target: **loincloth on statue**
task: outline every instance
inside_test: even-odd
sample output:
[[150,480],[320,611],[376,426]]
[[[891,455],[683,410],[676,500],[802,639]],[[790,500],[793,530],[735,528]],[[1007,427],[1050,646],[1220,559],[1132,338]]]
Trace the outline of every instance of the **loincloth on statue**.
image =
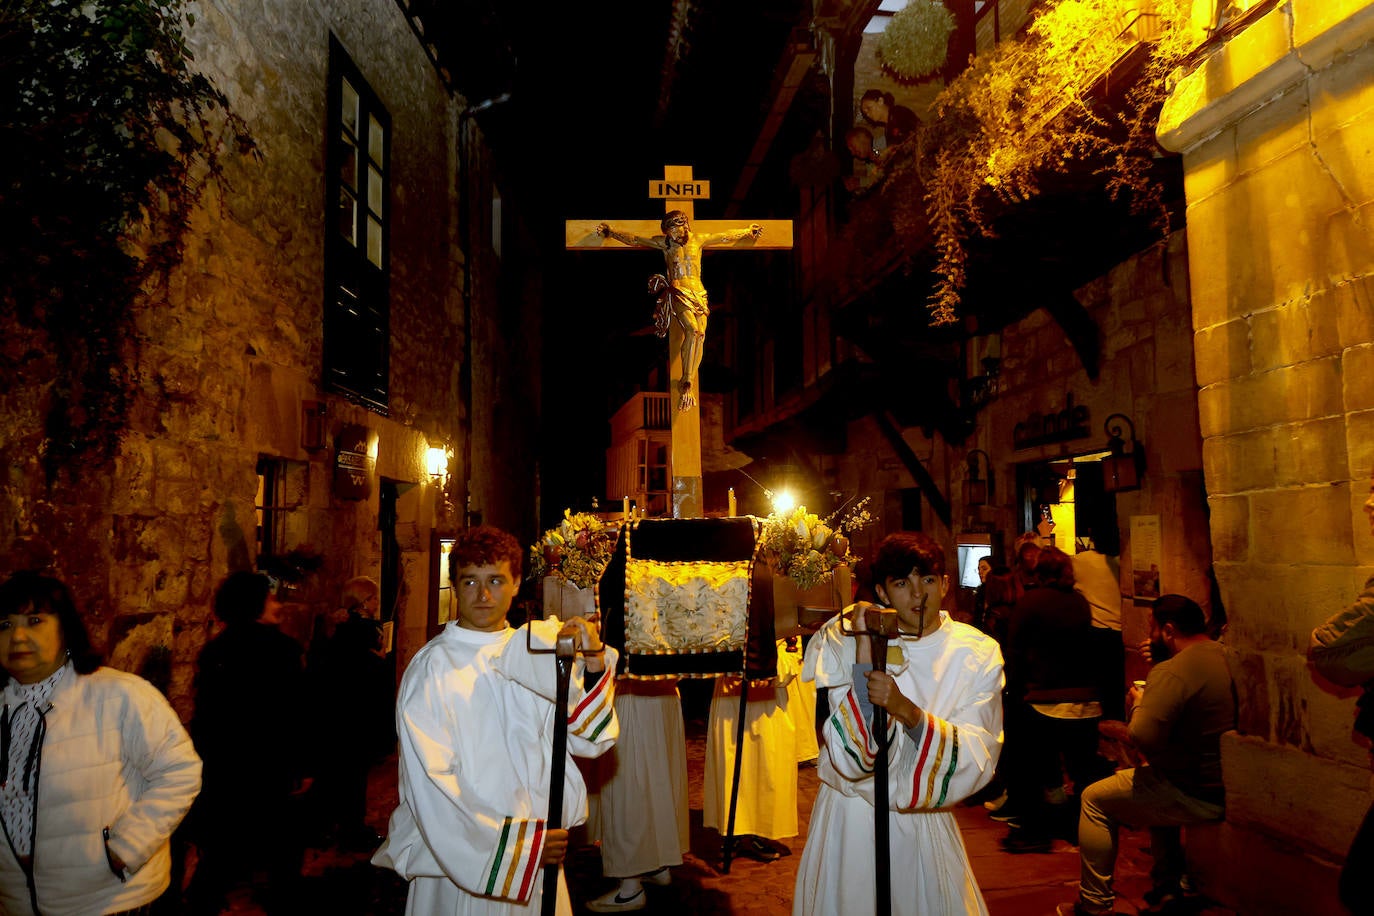
[[667,337],[673,317],[689,312],[703,321],[709,316],[709,306],[706,292],[673,286],[663,274],[656,274],[650,277],[649,292],[657,294],[654,323],[656,337]]

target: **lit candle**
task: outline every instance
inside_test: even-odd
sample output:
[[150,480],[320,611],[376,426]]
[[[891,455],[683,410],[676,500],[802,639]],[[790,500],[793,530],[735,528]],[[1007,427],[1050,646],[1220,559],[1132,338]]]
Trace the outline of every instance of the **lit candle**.
[[623,515],[626,520],[629,520],[630,508],[630,501],[628,495],[623,498]]
[[732,486],[728,491],[728,513],[729,517],[736,517],[737,512],[736,495]]

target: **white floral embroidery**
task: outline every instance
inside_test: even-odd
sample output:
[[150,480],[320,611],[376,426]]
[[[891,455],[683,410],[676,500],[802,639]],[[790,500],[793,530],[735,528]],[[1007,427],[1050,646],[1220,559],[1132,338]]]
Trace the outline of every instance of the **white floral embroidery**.
[[639,653],[656,652],[732,651],[744,649],[747,632],[750,562],[664,562],[630,559],[626,567],[626,651]]

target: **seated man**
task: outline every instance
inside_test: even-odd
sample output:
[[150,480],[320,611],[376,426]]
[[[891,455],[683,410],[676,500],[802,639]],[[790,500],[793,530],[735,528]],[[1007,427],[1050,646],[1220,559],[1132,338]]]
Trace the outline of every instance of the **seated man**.
[[1135,685],[1128,694],[1128,738],[1149,763],[1092,783],[1082,795],[1079,840],[1082,864],[1078,901],[1058,907],[1059,916],[1094,916],[1113,912],[1112,882],[1119,825],[1152,827],[1153,889],[1145,898],[1159,907],[1151,912],[1171,912],[1180,901],[1183,858],[1178,826],[1219,820],[1225,815],[1219,737],[1236,724],[1235,694],[1224,647],[1208,637],[1204,613],[1194,601],[1179,595],[1164,595],[1154,605],[1151,623],[1152,657],[1155,662],[1143,689]]

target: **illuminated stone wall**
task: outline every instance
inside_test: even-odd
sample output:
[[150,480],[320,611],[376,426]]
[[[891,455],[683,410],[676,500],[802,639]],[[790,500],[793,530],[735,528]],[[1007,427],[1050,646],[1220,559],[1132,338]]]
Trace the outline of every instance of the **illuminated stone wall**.
[[1368,752],[1352,743],[1353,695],[1315,684],[1303,657],[1312,627],[1352,600],[1374,567],[1374,543],[1362,513],[1374,450],[1374,85],[1374,5],[1367,0],[1291,0],[1251,24],[1179,83],[1161,119],[1161,142],[1184,154],[1199,407],[1216,568],[1228,609],[1241,703],[1241,733],[1223,747],[1229,809],[1225,828],[1199,834],[1189,853],[1205,865],[1206,888],[1244,912],[1343,912],[1334,901],[1335,868],[1369,802]]
[[[459,245],[459,187],[456,137],[463,100],[447,91],[399,8],[389,0],[353,0],[330,4],[199,3],[188,35],[197,67],[211,76],[248,123],[262,153],[261,161],[228,155],[228,187],[212,190],[192,219],[184,263],[145,302],[135,320],[143,342],[134,371],[139,389],[110,467],[84,467],[80,478],[47,490],[35,462],[13,467],[0,510],[8,568],[45,562],[74,585],[91,614],[97,640],[120,666],[137,670],[151,646],[172,648],[171,696],[184,715],[189,712],[194,661],[215,626],[210,608],[214,588],[229,570],[250,567],[256,558],[256,467],[261,455],[285,462],[285,547],[306,546],[322,554],[323,564],[296,595],[283,628],[304,642],[316,614],[334,607],[343,581],[356,574],[380,577],[379,492],[383,478],[397,482],[402,578],[396,649],[402,665],[426,639],[430,544],[437,494],[423,467],[426,446],[445,441],[455,452],[448,527],[461,524],[461,478],[469,428],[459,387],[465,345],[464,254]],[[325,231],[331,214],[325,200],[324,160],[329,40],[335,34],[392,116],[390,416],[385,417],[321,390]],[[472,321],[482,328],[477,374],[483,401],[525,416],[538,385],[537,328],[523,304],[495,323],[500,290],[494,282],[473,280]],[[489,406],[471,434],[476,501],[488,519],[533,536],[533,447],[508,426],[495,450]],[[358,501],[341,499],[334,485],[334,437],[345,424],[361,424],[372,432],[371,496]],[[324,402],[324,448],[307,450],[301,434],[304,401]],[[41,402],[3,403],[9,425],[41,435]],[[489,214],[473,222],[477,255],[490,264]],[[496,504],[497,483],[514,497]],[[484,200],[494,179],[484,170]],[[474,161],[488,156],[478,142]]]
[[[1017,490],[1017,466],[1103,450],[1108,437],[1102,426],[1108,415],[1121,412],[1132,420],[1149,462],[1141,489],[1115,495],[1122,543],[1121,568],[1131,569],[1130,518],[1141,514],[1161,518],[1160,575],[1162,590],[1190,595],[1205,607],[1210,605],[1207,572],[1210,559],[1193,367],[1186,243],[1180,232],[1165,242],[1132,256],[1074,294],[1101,333],[1100,373],[1092,380],[1060,327],[1043,308],[1006,327],[1000,338],[1002,361],[995,397],[977,414],[975,430],[966,442],[955,446],[913,427],[902,434],[951,504],[952,525],[944,526],[926,504],[923,516],[924,530],[945,544],[951,556],[958,534],[984,526],[994,529],[1006,549],[1024,528]],[[900,528],[900,491],[917,484],[871,418],[850,423],[845,455],[827,468],[844,494],[872,495],[879,524],[854,538],[854,552],[871,556],[873,542],[884,533]],[[1088,411],[1087,435],[1067,441],[1017,449],[1013,428],[1032,414],[1053,414],[1065,408],[1069,398]],[[989,505],[974,508],[961,504],[967,449],[980,448],[989,454],[995,494]],[[1126,599],[1123,608],[1124,640],[1132,648],[1148,635],[1148,605]],[[945,607],[954,608],[958,599],[951,595]]]

